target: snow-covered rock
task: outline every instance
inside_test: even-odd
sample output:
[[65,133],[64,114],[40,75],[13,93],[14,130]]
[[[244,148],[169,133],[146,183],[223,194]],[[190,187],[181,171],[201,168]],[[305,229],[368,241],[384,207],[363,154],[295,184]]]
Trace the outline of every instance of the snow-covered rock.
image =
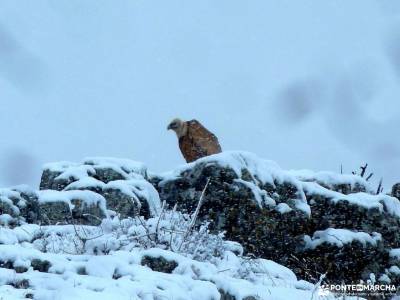
[[108,216],[106,201],[103,196],[100,195],[91,191],[83,191],[79,190],[73,191],[42,190],[37,192],[38,196],[39,211],[38,213],[41,224],[73,223],[84,224],[100,224],[102,219]]
[[132,176],[139,175],[146,177],[147,171],[146,167],[142,163],[126,159],[121,159],[105,157],[94,157],[85,159],[82,163],[62,162],[49,163],[44,166],[40,185],[40,189],[45,189],[62,190],[71,183],[90,176],[102,182],[106,183],[115,180],[119,180],[128,179]]
[[46,190],[36,191],[24,186],[20,186],[9,189],[0,189],[0,222],[4,225],[13,226],[27,222],[45,225],[48,224],[65,224],[69,223],[84,224],[100,224],[102,219],[108,216],[106,205],[106,201],[102,195],[89,191],[68,191]]
[[342,247],[347,244],[354,242],[360,242],[364,247],[368,244],[375,246],[381,241],[381,235],[378,233],[374,233],[370,235],[364,232],[357,232],[345,229],[338,229],[331,228],[321,231],[316,231],[313,235],[313,237],[305,236],[306,248],[309,249],[314,249],[325,243],[328,244],[334,245],[338,247]]
[[132,217],[140,214],[148,217],[157,213],[161,206],[157,191],[154,188],[147,180],[147,168],[141,163],[126,159],[121,159],[102,157],[86,158],[82,163],[63,162],[49,163],[44,166],[40,186],[41,189],[50,189],[60,191],[87,190],[100,194],[106,199],[107,208],[120,214],[121,217]]
[[[322,172],[283,170],[275,163],[246,152],[225,152],[197,160],[164,174],[149,174],[145,166],[135,161],[109,158],[89,158],[80,163],[62,162],[45,165],[39,191],[23,186],[0,190],[0,296],[13,297],[25,296],[37,299],[53,299],[55,289],[65,291],[65,299],[89,299],[101,295],[102,299],[159,299],[164,298],[185,299],[317,299],[316,292],[321,274],[326,273],[325,281],[331,283],[356,283],[373,279],[379,282],[400,284],[400,200],[385,194],[376,195],[368,182],[359,176]],[[204,191],[204,197],[195,220],[193,215]]]
[[14,225],[18,222],[18,218],[21,213],[21,208],[26,206],[26,200],[22,197],[20,192],[10,189],[2,188],[0,191],[0,225]]
[[[210,180],[199,215],[199,220],[211,222],[211,228],[217,231],[225,231],[228,239],[239,242],[244,246],[245,252],[273,260],[293,269],[298,276],[309,279],[318,280],[319,273],[331,269],[332,259],[337,258],[336,264],[341,271],[327,273],[327,279],[339,282],[343,280],[353,281],[360,279],[369,280],[369,273],[384,274],[388,262],[387,253],[388,249],[400,246],[400,200],[384,194],[375,195],[369,183],[359,176],[355,175],[336,174],[331,172],[293,171],[282,170],[276,163],[258,158],[253,154],[242,152],[225,152],[220,154],[209,156],[178,168],[171,172],[156,176],[151,179],[159,191],[161,200],[165,200],[170,206],[178,205],[179,210],[194,212],[206,182]],[[344,243],[329,243],[325,237],[341,230],[348,233]],[[307,261],[309,270],[304,267],[303,261]],[[361,235],[370,239],[360,240]]]

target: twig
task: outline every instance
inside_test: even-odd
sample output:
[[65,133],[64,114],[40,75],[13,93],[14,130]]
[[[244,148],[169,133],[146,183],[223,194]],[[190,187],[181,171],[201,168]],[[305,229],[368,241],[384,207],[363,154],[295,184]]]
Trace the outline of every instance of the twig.
[[371,173],[366,179],[367,182],[369,179],[371,179],[371,178],[374,174],[375,173]]
[[379,182],[379,183],[376,193],[377,195],[383,192],[383,178],[381,178]]
[[[89,237],[83,237],[79,234],[75,223],[72,217],[72,224],[76,235],[85,245],[86,241],[87,241],[96,239],[104,235],[103,229],[100,226],[102,233],[100,235],[93,237],[87,238]],[[82,229],[85,233],[87,235],[84,228],[82,226]]]
[[363,177],[364,177],[366,170],[368,166],[367,162],[365,165],[366,166],[361,166],[361,168],[360,166],[361,172],[360,176]]
[[191,222],[188,227],[186,232],[183,237],[180,246],[178,247],[178,251],[180,251],[183,244],[186,240],[192,229],[192,228],[194,225],[198,216],[199,212],[204,200],[204,196],[208,186],[210,182],[210,178],[209,177],[204,188],[202,192],[197,206],[193,216]]
[[150,231],[145,223],[141,220],[140,215],[138,218],[137,216],[134,218],[137,218],[141,224],[142,226],[145,230],[150,241],[154,242],[155,241],[151,238],[151,234]]
[[227,269],[221,270],[216,273],[219,273],[231,270],[231,268],[229,268]]
[[160,220],[161,220],[163,216],[165,211],[166,201],[164,200],[162,204],[161,210],[157,223],[155,231],[155,240],[157,244],[158,242],[158,238],[159,226]]
[[[171,227],[170,233],[169,248],[172,252],[175,252],[172,245],[173,239],[173,234],[175,230],[175,220],[173,220],[173,218],[175,214],[177,208],[177,204],[176,202],[171,213],[170,221]],[[167,231],[166,229],[163,230]]]
[[96,239],[101,237],[104,236],[104,233],[98,235],[93,237],[84,237],[80,236],[76,228],[75,224],[73,224],[75,232],[79,239],[86,242],[87,241]]

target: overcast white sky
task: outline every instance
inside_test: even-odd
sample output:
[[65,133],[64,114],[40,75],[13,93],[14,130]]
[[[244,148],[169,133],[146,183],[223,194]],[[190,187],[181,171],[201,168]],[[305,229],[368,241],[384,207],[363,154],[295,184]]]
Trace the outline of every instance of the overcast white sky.
[[350,172],[367,161],[378,178],[382,175],[387,187],[400,179],[400,96],[400,5],[388,0],[316,1],[307,0],[245,1],[137,1],[61,0],[57,1],[3,0],[0,4],[0,182],[1,186],[22,183],[37,184],[42,164],[49,161],[66,160],[78,161],[88,156],[109,156],[124,157],[145,162],[153,171],[166,171],[184,162],[178,149],[176,137],[165,129],[168,123],[175,116],[187,119],[196,118],[217,134],[224,150],[246,150],[275,161],[285,169],[339,170],[342,163],[345,172]]

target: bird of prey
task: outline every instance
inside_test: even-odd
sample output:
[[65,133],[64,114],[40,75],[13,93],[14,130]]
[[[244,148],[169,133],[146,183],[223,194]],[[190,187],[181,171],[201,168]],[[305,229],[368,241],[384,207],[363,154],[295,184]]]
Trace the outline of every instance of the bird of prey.
[[189,121],[184,121],[176,118],[168,125],[167,129],[175,131],[179,141],[179,147],[183,156],[188,163],[196,160],[202,157],[222,152],[221,147],[216,136],[208,130],[198,121],[194,119]]

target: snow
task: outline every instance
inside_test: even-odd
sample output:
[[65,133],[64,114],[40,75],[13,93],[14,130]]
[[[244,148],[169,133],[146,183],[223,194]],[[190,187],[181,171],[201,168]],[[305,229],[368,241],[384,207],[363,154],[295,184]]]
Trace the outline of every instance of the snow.
[[[55,192],[48,191],[44,193],[40,192],[41,196],[41,201],[63,201],[70,204],[72,195],[82,196],[87,204],[91,201],[103,202],[101,198],[95,198],[94,194],[78,194],[73,190],[96,189],[103,191],[110,189],[117,189],[134,199],[139,208],[141,204],[139,198],[146,200],[149,206],[150,212],[153,216],[159,213],[161,206],[158,193],[153,186],[146,180],[147,176],[147,167],[142,163],[127,159],[122,159],[107,157],[92,157],[84,159],[82,163],[62,162],[50,163],[44,165],[44,170],[48,170],[61,173],[55,179],[71,179],[75,180],[63,189],[71,194],[62,194]],[[102,169],[110,169],[121,175],[124,180],[116,180],[105,183],[95,178],[96,172]]]
[[381,281],[387,283],[387,284],[391,283],[391,280],[388,275],[384,274],[383,274],[379,277],[379,281]]
[[276,210],[282,214],[287,213],[293,210],[285,203],[281,203],[279,204],[275,207],[275,211]]
[[16,244],[21,243],[27,241],[31,241],[35,232],[39,229],[39,225],[33,224],[25,224],[14,228],[0,227],[0,244]]
[[41,190],[37,192],[38,198],[39,203],[58,202],[63,202],[69,205],[70,209],[74,208],[72,201],[75,200],[79,200],[83,201],[83,204],[87,206],[99,206],[106,216],[107,215],[106,202],[105,198],[99,194],[88,190],[54,191],[56,190]]
[[[289,269],[270,260],[243,257],[243,247],[238,243],[223,240],[223,233],[216,235],[211,234],[206,225],[191,233],[185,241],[182,236],[191,221],[190,216],[166,209],[160,217],[161,203],[157,191],[147,180],[147,170],[144,164],[130,160],[102,157],[86,158],[82,163],[62,162],[44,165],[45,169],[59,173],[57,179],[74,179],[63,191],[45,190],[33,191],[26,187],[18,187],[11,189],[0,189],[0,202],[11,208],[10,214],[1,214],[0,222],[6,225],[26,202],[21,196],[23,192],[37,195],[39,203],[64,202],[73,210],[75,200],[80,200],[87,206],[98,205],[107,217],[99,226],[73,225],[57,225],[43,226],[23,224],[14,228],[0,226],[0,261],[10,262],[14,265],[27,268],[27,272],[17,273],[13,270],[0,268],[0,299],[20,299],[30,292],[39,300],[68,299],[219,299],[221,290],[239,299],[249,296],[257,296],[261,299],[316,299],[314,284],[301,280]],[[321,195],[334,203],[342,202],[387,213],[400,218],[400,202],[395,198],[385,195],[371,195],[367,182],[359,176],[335,174],[328,172],[313,172],[308,170],[284,171],[274,162],[261,159],[249,152],[229,151],[200,159],[162,175],[163,182],[179,177],[181,173],[202,164],[216,164],[232,169],[236,175],[235,182],[250,189],[257,204],[261,207],[267,206],[284,215],[297,208],[312,217],[311,207],[307,202],[307,196]],[[139,205],[142,198],[148,202],[152,217],[146,220],[142,217],[121,220],[113,214],[107,214],[105,197],[86,188],[95,188],[101,191],[116,189],[132,198]],[[371,234],[343,229],[329,228],[304,237],[307,248],[314,249],[325,243],[341,247],[353,241],[375,246],[381,239],[381,235],[375,232]],[[176,262],[177,266],[170,274],[154,271],[140,264],[144,256],[159,257]],[[285,203],[277,203],[275,194],[271,195],[263,188],[267,183],[274,187],[279,184],[289,184],[295,188],[296,194]],[[122,175],[124,179],[101,183],[95,176],[100,169],[111,169]],[[365,186],[367,192],[345,195],[328,189],[339,184],[348,184],[352,187]],[[50,263],[48,272],[33,271],[32,262],[35,258]],[[24,279],[29,280],[29,288],[17,289],[16,284]],[[391,249],[390,256],[400,258],[400,249]],[[393,265],[388,272],[399,274],[400,269]],[[322,299],[335,299],[330,294]]]
[[[180,253],[170,250],[151,247],[147,248],[136,244],[129,233],[134,236],[143,225],[132,220],[107,219],[99,226],[48,225],[50,226],[23,225],[7,231],[8,238],[0,246],[0,260],[11,262],[14,266],[23,266],[29,270],[20,274],[10,269],[0,268],[0,299],[21,299],[30,292],[37,299],[43,300],[64,299],[88,300],[95,299],[189,299],[220,300],[220,289],[239,299],[248,296],[257,296],[261,299],[311,299],[314,288],[313,284],[298,280],[291,270],[270,260],[245,258],[228,250],[224,250],[220,256],[213,256],[203,260],[196,260],[188,252]],[[174,261],[178,264],[171,274],[153,271],[149,267],[140,265],[144,256],[161,257],[169,261]],[[111,246],[106,254],[93,255],[93,248],[115,240],[118,247]],[[31,264],[34,259],[49,262],[48,272],[33,270]],[[29,280],[29,287],[21,289],[12,286],[23,280]],[[84,247],[80,248],[78,235],[85,235],[89,238]],[[242,250],[239,244],[227,241],[227,247],[222,249],[231,249]],[[160,226],[165,228],[165,223],[173,219],[168,211]],[[152,229],[151,225],[158,221],[158,217],[144,221]],[[206,241],[204,246],[214,252],[210,243]],[[165,240],[171,239],[166,232]]]
[[91,166],[81,165],[77,165],[75,166],[70,166],[64,170],[63,171],[60,175],[55,178],[58,179],[63,179],[67,180],[71,178],[75,180],[78,180],[82,178],[86,177],[90,175],[95,174],[95,169]]
[[98,168],[111,168],[120,173],[125,174],[128,178],[131,173],[135,174],[139,174],[146,178],[147,171],[147,167],[143,163],[135,161],[128,159],[123,159],[108,157],[90,157],[85,159],[84,159],[83,163],[88,165],[92,165]]
[[[382,212],[386,212],[396,217],[400,218],[400,201],[396,198],[384,194],[374,195],[370,184],[363,178],[357,175],[339,174],[331,172],[315,172],[308,170],[293,170],[287,171],[282,169],[273,161],[262,159],[252,153],[241,151],[225,151],[225,152],[205,157],[193,162],[177,168],[171,172],[162,174],[162,180],[160,184],[178,178],[182,173],[199,165],[217,164],[222,167],[232,169],[238,177],[236,181],[244,184],[251,189],[259,206],[265,205],[275,206],[273,199],[267,195],[265,191],[260,188],[260,185],[269,184],[273,185],[285,183],[293,186],[297,189],[296,199],[291,199],[294,204],[292,208],[296,208],[311,216],[311,208],[307,202],[306,195],[318,194],[326,197],[335,203],[345,201],[352,205],[356,205],[370,209],[375,208]],[[347,195],[328,189],[341,184],[347,184],[354,188],[358,186],[365,188],[366,192],[351,193]],[[250,181],[242,179],[243,170],[247,170],[251,177]]]
[[397,275],[400,275],[400,268],[397,266],[392,266],[389,268],[389,272],[393,273]]
[[[251,153],[240,151],[227,151],[221,153],[202,158],[194,162],[183,165],[170,172],[162,174],[162,180],[160,184],[179,177],[184,172],[201,165],[216,164],[233,170],[238,178],[234,181],[245,185],[253,192],[256,203],[261,207],[266,206],[275,207],[276,203],[272,195],[268,195],[261,185],[269,184],[273,186],[285,183],[293,186],[296,190],[295,199],[291,199],[286,203],[289,207],[282,205],[275,209],[282,213],[287,213],[291,209],[297,209],[303,211],[306,215],[311,216],[311,208],[307,201],[307,195],[319,194],[324,196],[334,203],[345,201],[350,204],[364,207],[368,209],[376,208],[381,212],[385,212],[400,218],[400,200],[383,194],[372,195],[369,183],[359,176],[326,172],[314,172],[309,170],[287,171],[282,169],[273,161],[262,159]],[[94,157],[86,159],[80,164],[65,162],[46,164],[45,168],[59,172],[62,178],[74,178],[78,180],[68,185],[65,190],[92,188],[98,188],[102,190],[109,188],[117,188],[138,201],[138,197],[144,197],[148,202],[153,216],[161,208],[158,196],[152,185],[147,182],[147,169],[144,164],[131,160],[106,157]],[[127,180],[104,183],[89,176],[95,174],[96,169],[110,168],[123,175]],[[358,186],[365,187],[366,192],[354,193],[347,195],[328,189],[341,184],[349,185],[353,188]],[[246,174],[250,174],[250,178],[243,179],[243,170],[247,170]]]
[[342,247],[346,244],[356,241],[361,242],[365,247],[367,243],[376,246],[377,242],[381,240],[381,235],[375,232],[371,235],[367,233],[363,232],[358,232],[345,229],[328,228],[328,229],[321,231],[317,231],[314,233],[312,238],[309,236],[305,236],[304,239],[306,243],[306,248],[314,249],[324,243],[330,244],[334,245],[338,247]]
[[42,168],[44,170],[48,170],[52,172],[62,173],[55,178],[57,179],[64,179],[66,180],[71,179],[78,180],[93,174],[95,174],[95,170],[92,166],[84,165],[77,163],[65,161],[57,162],[49,163],[45,164]]
[[[238,178],[237,181],[243,183],[253,191],[258,205],[262,205],[264,203],[274,206],[274,200],[266,195],[264,191],[259,188],[259,185],[268,183],[273,186],[277,183],[288,183],[294,186],[297,190],[297,199],[292,199],[295,207],[310,216],[311,210],[307,203],[305,195],[302,189],[301,182],[293,176],[290,172],[283,170],[273,161],[262,159],[252,153],[243,151],[224,151],[224,152],[198,159],[194,162],[187,164],[177,168],[173,171],[162,174],[163,179],[160,184],[177,178],[184,172],[199,165],[217,164],[222,167],[232,169]],[[247,170],[251,177],[251,181],[246,181],[242,179],[243,170]]]
[[347,195],[327,189],[314,182],[302,182],[303,188],[306,194],[311,195],[321,195],[329,199],[334,203],[347,201],[350,204],[359,206],[363,207],[367,209],[377,209],[381,212],[386,212],[396,217],[400,218],[400,202],[397,198],[393,197],[383,194],[374,195],[362,192],[356,193],[352,193]]
[[14,214],[18,215],[20,211],[18,207],[14,205],[13,201],[9,198],[4,197],[0,197],[0,199],[2,206],[6,205],[7,206],[12,210],[13,214]]
[[14,215],[19,215],[20,211],[18,205],[14,205],[18,203],[14,203],[17,199],[19,204],[24,205],[24,201],[23,201],[19,192],[8,188],[1,188],[0,191],[0,203],[1,207],[7,207],[12,211],[8,211]]
[[131,174],[141,175],[142,177],[146,177],[147,173],[147,167],[142,163],[127,159],[122,159],[107,157],[91,157],[84,159],[82,163],[77,163],[65,161],[59,162],[48,163],[43,166],[43,170],[48,170],[52,172],[57,172],[62,174],[57,176],[57,179],[69,179],[80,180],[86,177],[91,176],[96,174],[96,169],[111,169],[127,178],[131,178]]
[[149,206],[150,212],[152,216],[156,215],[160,212],[161,208],[161,204],[158,193],[154,186],[147,181],[140,178],[134,178],[127,180],[118,180],[112,181],[103,186],[103,190],[112,189],[117,189],[133,198],[136,202],[139,207],[141,205],[138,196],[146,200]]
[[400,248],[394,248],[396,249],[391,249],[390,252],[390,256],[396,258],[400,259]]
[[351,174],[341,174],[332,172],[324,171],[316,172],[309,170],[290,170],[289,173],[294,176],[300,181],[307,182],[316,182],[321,185],[328,186],[326,187],[331,187],[335,185],[350,184],[351,188],[356,188],[354,187],[361,186],[366,187],[367,191],[372,192],[373,190],[369,183],[363,178],[359,176]]
[[14,219],[11,215],[4,213],[0,215],[0,224],[3,225],[8,225],[12,223]]
[[20,197],[20,193],[17,191],[13,190],[9,188],[0,188],[0,199],[3,199],[18,198]]
[[106,184],[92,177],[83,177],[69,184],[65,189],[66,190],[82,189],[87,188],[98,188],[102,189],[105,185]]
[[251,190],[254,196],[256,201],[260,208],[267,206],[275,206],[276,204],[275,200],[268,196],[268,195],[266,191],[261,189],[256,185],[250,182],[240,179],[235,179],[235,182],[238,182],[243,184]]
[[351,194],[344,196],[337,196],[332,200],[336,202],[345,200],[350,203],[365,207],[369,209],[372,208],[377,208],[381,211],[385,211],[394,216],[400,217],[400,201],[396,198],[381,194],[379,195],[373,195],[365,193],[354,193],[356,194]]

